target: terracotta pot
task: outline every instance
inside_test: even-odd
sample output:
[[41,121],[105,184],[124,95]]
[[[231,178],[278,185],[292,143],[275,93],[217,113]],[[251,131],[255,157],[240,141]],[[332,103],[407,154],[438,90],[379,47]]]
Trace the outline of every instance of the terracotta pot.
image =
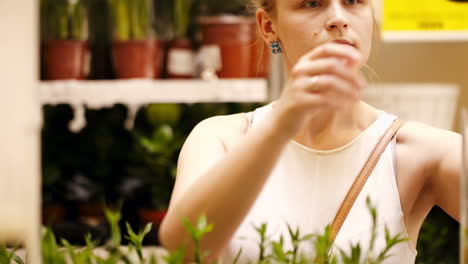
[[165,42],[161,40],[155,39],[154,42],[155,42],[154,47],[154,74],[155,74],[154,78],[159,79],[157,78],[161,78],[162,70],[163,70],[164,54],[164,50]]
[[171,41],[168,48],[167,61],[167,73],[169,78],[178,79],[184,79],[193,78],[195,75],[195,55],[192,41],[188,39],[176,39]]
[[152,223],[156,226],[159,226],[164,218],[167,212],[167,210],[162,210],[148,209],[144,208],[139,210],[139,214],[141,222],[144,224],[148,223]]
[[154,39],[146,39],[144,40],[132,40],[126,41],[114,40],[112,43],[112,51],[113,63],[116,75],[118,79],[141,78],[155,78],[155,63],[154,59],[155,47],[155,43]]
[[80,80],[86,78],[89,72],[90,55],[87,41],[77,40],[49,40],[44,42],[43,47],[44,56],[45,78],[49,80],[76,79]]
[[221,64],[217,71],[218,77],[223,78],[247,78],[251,76],[251,65],[253,57],[253,45],[255,38],[255,21],[253,17],[248,17],[228,15],[211,17],[203,17],[198,20],[201,26],[202,42],[202,46],[219,46],[221,57]]
[[88,203],[81,203],[78,205],[78,209],[79,217],[86,222],[96,224],[105,222],[106,220],[104,212],[104,206],[100,203],[94,203],[90,202]]
[[42,223],[46,225],[52,223],[63,222],[65,218],[65,210],[63,206],[59,205],[45,205],[42,209]]
[[256,27],[257,36],[252,45],[252,60],[250,66],[250,77],[255,78],[264,78],[268,77],[269,70],[270,66],[270,59],[271,53],[268,45],[264,41],[259,32],[258,27]]

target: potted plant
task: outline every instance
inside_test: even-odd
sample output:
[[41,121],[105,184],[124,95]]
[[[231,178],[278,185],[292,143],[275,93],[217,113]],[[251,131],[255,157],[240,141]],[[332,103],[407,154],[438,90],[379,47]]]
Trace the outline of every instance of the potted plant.
[[42,61],[45,78],[50,80],[67,79],[85,79],[89,72],[89,66],[88,27],[87,10],[84,0],[41,0],[40,4],[41,14],[41,37]]
[[105,222],[104,209],[104,199],[105,193],[104,187],[89,177],[77,173],[67,185],[67,198],[71,201],[76,201],[76,216],[80,222],[92,227],[96,227],[101,225]]
[[[41,141],[42,145],[41,152],[41,165],[42,209],[42,219],[44,224],[60,224],[65,217],[69,216],[67,196],[68,192],[64,191],[68,185],[75,171],[76,165],[81,162],[80,158],[76,155],[76,135],[68,130],[68,122],[73,117],[73,113],[70,107],[66,105],[58,106],[46,106],[43,108],[44,122],[41,133]],[[63,146],[67,146],[67,151],[63,151]]]
[[155,78],[155,54],[157,49],[153,29],[153,9],[152,0],[108,0],[111,16],[112,38],[112,51],[113,63],[117,78]]
[[107,0],[94,0],[90,1],[88,0],[89,20],[90,27],[89,38],[91,56],[90,69],[90,74],[89,79],[113,79],[114,77],[111,54],[111,49],[110,19],[110,14]]
[[139,211],[140,218],[142,223],[151,222],[158,227],[166,213],[175,180],[176,164],[178,153],[185,139],[179,131],[176,132],[174,128],[179,122],[181,115],[181,107],[177,104],[151,104],[145,110],[145,116],[150,128],[146,132],[142,131],[135,131],[134,136],[136,143],[136,152],[139,155],[134,159],[139,165],[137,169],[134,165],[132,174],[135,175],[141,179],[142,183],[141,193],[145,194],[143,207]]
[[[226,1],[204,0],[203,5],[204,16],[200,17],[198,21],[201,27],[202,45],[202,66],[203,70],[215,70],[219,78],[233,78],[266,77],[268,70],[268,53],[257,29],[254,17],[248,12],[246,0],[232,0]],[[214,59],[217,55],[218,59]]]
[[74,198],[69,200],[76,201],[78,207],[77,211],[82,219],[95,219],[92,221],[83,221],[86,222],[98,224],[104,222],[103,203],[115,204],[119,200],[120,186],[122,181],[126,176],[125,171],[128,154],[132,148],[132,142],[131,133],[124,128],[123,125],[127,112],[126,107],[119,105],[112,108],[97,111],[91,110],[87,111],[86,115],[88,123],[86,127],[77,134],[75,140],[77,145],[74,154],[81,153],[79,161],[73,174],[73,179],[70,183],[69,191],[69,195],[74,194]]
[[174,186],[175,178],[176,163],[174,158],[175,154],[181,145],[176,142],[172,128],[168,125],[162,125],[158,127],[153,135],[149,137],[139,134],[135,134],[137,142],[137,147],[140,151],[143,162],[143,166],[140,170],[137,175],[141,180],[143,184],[140,192],[145,195],[143,207],[139,209],[139,215],[142,223],[151,222],[158,227],[166,213],[172,190]]
[[46,164],[43,170],[42,177],[42,224],[49,224],[63,222],[65,218],[65,210],[63,204],[62,205],[63,198],[60,194],[63,189],[63,179],[61,179],[60,171],[57,167],[52,164]]
[[167,68],[168,78],[193,78],[195,75],[195,68],[196,70],[195,59],[194,46],[192,41],[189,37],[189,31],[193,16],[196,9],[195,8],[196,0],[173,0],[174,33],[175,37],[171,42],[168,48]]
[[154,15],[155,13],[154,26],[155,32],[158,37],[155,39],[157,47],[160,47],[155,54],[156,67],[156,77],[165,77],[167,70],[165,66],[167,65],[167,53],[166,51],[169,43],[174,37],[174,24],[173,20],[174,15],[173,8],[173,0],[159,0],[154,2]]

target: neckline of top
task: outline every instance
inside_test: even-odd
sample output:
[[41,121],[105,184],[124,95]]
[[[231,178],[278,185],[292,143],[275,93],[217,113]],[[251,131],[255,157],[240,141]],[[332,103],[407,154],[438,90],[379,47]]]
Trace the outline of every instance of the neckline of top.
[[386,119],[384,117],[386,116],[385,112],[381,110],[378,110],[378,115],[377,119],[366,128],[357,136],[349,142],[344,145],[334,149],[326,150],[319,150],[308,147],[292,139],[290,141],[291,145],[297,147],[302,150],[312,154],[321,155],[329,155],[344,151],[352,146],[357,142],[366,134],[370,132],[374,127],[378,126],[381,121]]

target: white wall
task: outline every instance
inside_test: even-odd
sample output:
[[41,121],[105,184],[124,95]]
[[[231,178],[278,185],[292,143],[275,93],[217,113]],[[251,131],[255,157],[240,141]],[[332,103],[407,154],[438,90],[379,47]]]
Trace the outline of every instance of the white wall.
[[40,196],[40,136],[40,109],[37,95],[38,79],[38,1],[0,0],[0,33],[2,37],[0,43],[0,89],[2,93],[0,97],[0,187],[0,242],[9,241],[25,242],[28,250],[28,263],[34,264],[41,263],[40,252],[40,220],[39,216]]
[[[382,82],[444,82],[455,83],[459,85],[461,89],[460,99],[458,104],[460,109],[463,105],[468,106],[468,41],[464,42],[440,43],[385,43],[375,46],[374,55],[371,59],[369,64],[376,72]],[[459,110],[457,113],[454,129],[459,130]]]

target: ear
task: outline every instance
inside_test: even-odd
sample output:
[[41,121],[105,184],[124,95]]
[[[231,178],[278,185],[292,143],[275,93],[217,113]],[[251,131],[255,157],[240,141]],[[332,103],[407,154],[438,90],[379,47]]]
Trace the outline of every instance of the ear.
[[258,8],[256,12],[256,18],[257,24],[259,27],[263,39],[268,45],[272,42],[278,40],[279,40],[279,38],[274,29],[273,21],[268,13],[265,9],[261,8]]

